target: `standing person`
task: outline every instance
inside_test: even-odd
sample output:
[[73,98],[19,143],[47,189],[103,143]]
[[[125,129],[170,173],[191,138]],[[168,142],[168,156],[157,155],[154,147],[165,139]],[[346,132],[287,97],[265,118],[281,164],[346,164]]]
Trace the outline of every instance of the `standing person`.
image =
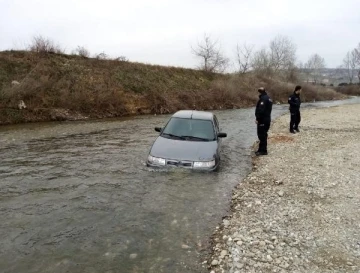
[[293,94],[289,97],[288,102],[290,105],[289,109],[290,111],[290,133],[300,132],[298,127],[301,121],[300,108],[301,103],[300,94],[302,89],[300,85],[296,86]]
[[262,87],[258,89],[259,95],[259,99],[257,103],[255,113],[257,128],[257,133],[260,143],[259,141],[259,146],[258,150],[255,154],[258,156],[263,155],[267,155],[267,145],[268,131],[270,127],[271,119],[272,104],[273,104],[271,99],[268,95],[265,90],[266,89]]

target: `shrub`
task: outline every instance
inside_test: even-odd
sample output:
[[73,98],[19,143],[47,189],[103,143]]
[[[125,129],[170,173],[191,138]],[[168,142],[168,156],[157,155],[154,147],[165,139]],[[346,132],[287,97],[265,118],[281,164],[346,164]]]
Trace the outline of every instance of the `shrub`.
[[54,41],[48,38],[43,37],[43,36],[40,35],[38,36],[33,37],[31,44],[28,45],[28,49],[33,52],[40,53],[50,53],[63,54],[66,52],[60,46],[60,45],[54,43]]
[[348,86],[338,87],[337,86],[336,91],[343,94],[354,96],[360,96],[360,85],[346,85]]
[[90,53],[88,49],[87,49],[83,46],[79,46],[72,52],[75,54],[80,56],[84,58],[88,58],[90,57]]

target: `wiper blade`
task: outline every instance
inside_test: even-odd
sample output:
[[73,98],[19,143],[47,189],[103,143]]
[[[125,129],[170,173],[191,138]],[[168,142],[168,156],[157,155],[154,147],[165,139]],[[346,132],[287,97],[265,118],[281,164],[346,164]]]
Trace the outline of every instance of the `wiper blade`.
[[163,135],[175,138],[184,139],[186,139],[181,136],[171,134],[167,133],[163,133],[162,135]]
[[187,139],[195,139],[205,141],[211,141],[209,139],[205,138],[198,137],[194,136],[181,136],[182,138]]

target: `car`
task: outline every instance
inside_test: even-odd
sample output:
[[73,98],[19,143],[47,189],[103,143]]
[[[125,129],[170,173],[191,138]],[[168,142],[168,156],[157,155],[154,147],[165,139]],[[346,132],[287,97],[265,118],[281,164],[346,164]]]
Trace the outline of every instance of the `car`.
[[222,138],[227,137],[227,134],[220,131],[219,123],[216,115],[210,112],[190,110],[180,110],[171,116],[164,128],[159,127],[155,127],[155,131],[161,133],[154,142],[150,150],[147,160],[147,167],[175,167],[186,168],[194,170],[200,170],[213,171],[218,170],[220,163],[220,157]]

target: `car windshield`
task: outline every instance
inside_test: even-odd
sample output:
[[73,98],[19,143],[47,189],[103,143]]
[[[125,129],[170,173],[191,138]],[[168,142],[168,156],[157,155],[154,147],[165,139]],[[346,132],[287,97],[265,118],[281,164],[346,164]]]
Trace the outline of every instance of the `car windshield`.
[[173,138],[177,138],[182,140],[199,141],[215,141],[215,135],[213,125],[213,123],[209,120],[186,119],[180,118],[171,118],[167,125],[162,132],[162,136],[167,137]]

